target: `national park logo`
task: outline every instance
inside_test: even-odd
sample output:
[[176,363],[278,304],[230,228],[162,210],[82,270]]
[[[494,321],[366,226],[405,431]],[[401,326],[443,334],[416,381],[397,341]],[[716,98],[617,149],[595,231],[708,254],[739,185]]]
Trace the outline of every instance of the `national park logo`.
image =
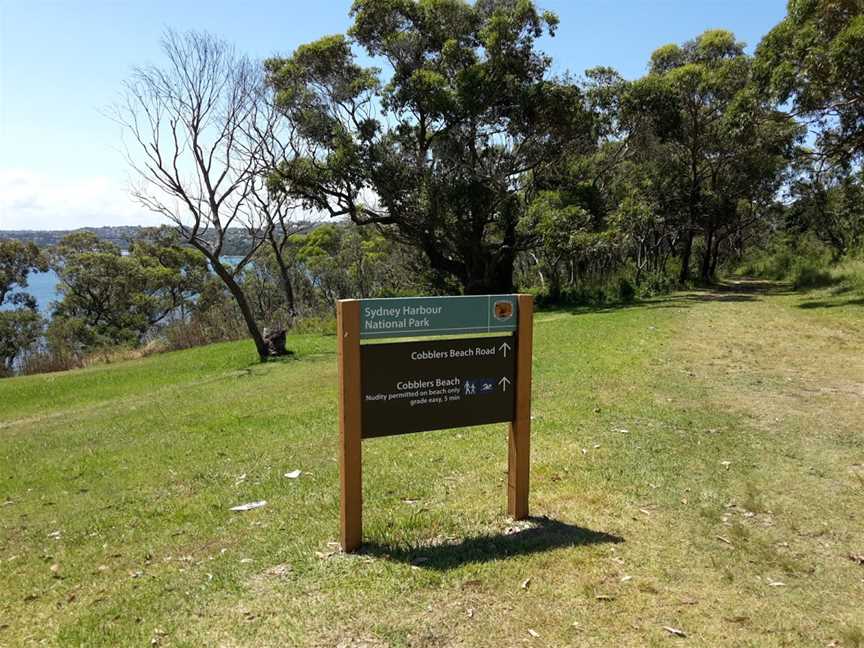
[[494,315],[496,319],[502,321],[510,319],[513,314],[513,304],[508,301],[496,301],[494,304]]

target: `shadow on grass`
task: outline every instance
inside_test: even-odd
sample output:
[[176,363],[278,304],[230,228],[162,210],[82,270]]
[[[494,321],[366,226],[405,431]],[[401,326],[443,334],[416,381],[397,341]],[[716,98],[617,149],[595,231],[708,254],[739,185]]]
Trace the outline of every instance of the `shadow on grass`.
[[703,302],[751,302],[760,301],[763,296],[777,296],[801,294],[804,290],[795,290],[790,283],[742,277],[738,279],[696,286],[668,295],[607,304],[577,304],[545,305],[538,309],[538,314],[568,314],[575,315],[589,313],[598,313],[630,309],[645,309],[688,308],[693,304]]
[[490,534],[471,537],[456,542],[432,546],[404,547],[370,542],[363,545],[362,552],[369,555],[414,565],[428,569],[447,570],[471,563],[480,563],[540,552],[558,548],[591,545],[605,543],[620,543],[624,541],[621,537],[603,532],[595,531],[545,517],[531,517],[528,521],[531,526],[508,533]]
[[761,279],[749,277],[741,277],[735,280],[731,280],[721,281],[709,288],[719,292],[730,292],[754,294],[779,295],[789,295],[798,292],[794,288],[791,283],[778,281]]
[[775,296],[790,295],[798,293],[791,284],[782,282],[742,277],[737,280],[729,280],[691,288],[688,294],[672,296],[668,299],[681,299],[685,301],[746,302],[760,300],[762,296]]
[[805,309],[832,308],[850,306],[864,306],[864,298],[858,298],[856,299],[848,299],[832,300],[828,299],[820,300],[814,300],[803,302],[797,308]]
[[264,362],[257,358],[248,362],[248,364],[237,370],[248,375],[257,375],[255,370],[259,369],[264,372],[275,366],[294,363],[322,357],[332,357],[337,355],[337,351],[334,347],[333,349],[317,349],[310,351],[301,351],[289,350],[287,354],[279,356],[270,356]]
[[682,296],[679,299],[684,302],[752,302],[761,301],[760,297],[750,294],[723,293],[713,292],[699,292]]

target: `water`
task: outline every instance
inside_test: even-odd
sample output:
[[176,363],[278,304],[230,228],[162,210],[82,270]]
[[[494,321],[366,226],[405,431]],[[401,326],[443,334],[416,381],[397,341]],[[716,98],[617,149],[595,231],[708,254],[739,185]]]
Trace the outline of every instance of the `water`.
[[[28,287],[21,290],[33,296],[36,300],[40,312],[44,317],[49,314],[51,307],[51,303],[58,298],[58,293],[56,287],[58,280],[57,274],[50,270],[46,272],[39,272],[31,273],[28,277]],[[7,310],[14,307],[9,304],[0,305],[0,310]]]

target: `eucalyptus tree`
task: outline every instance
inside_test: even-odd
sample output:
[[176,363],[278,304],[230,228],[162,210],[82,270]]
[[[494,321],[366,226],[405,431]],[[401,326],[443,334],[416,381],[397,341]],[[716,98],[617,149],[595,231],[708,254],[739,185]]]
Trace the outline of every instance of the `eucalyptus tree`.
[[241,123],[242,134],[241,145],[245,157],[253,163],[248,183],[250,204],[260,217],[264,227],[263,238],[269,253],[265,257],[273,262],[278,271],[278,279],[288,318],[293,321],[298,312],[297,297],[295,287],[295,256],[291,246],[292,237],[310,228],[311,222],[297,218],[302,212],[298,201],[287,193],[281,184],[272,180],[272,174],[282,162],[297,156],[292,145],[295,138],[295,129],[291,121],[284,119],[276,104],[273,90],[259,77],[254,86],[254,98],[248,118]]
[[[0,305],[7,303],[20,303],[32,301],[31,297],[21,290],[28,287],[28,276],[35,271],[47,271],[47,259],[40,249],[33,242],[25,242],[12,239],[0,239]],[[22,295],[16,299],[15,295]]]
[[817,136],[818,151],[824,162],[846,164],[864,157],[864,0],[789,0],[786,17],[763,38],[756,51],[756,73],[762,88],[767,89],[779,103],[789,103],[792,113],[813,127]]
[[[290,196],[334,217],[347,216],[357,224],[377,226],[386,235],[413,248],[428,262],[438,289],[458,288],[469,293],[511,291],[515,256],[535,242],[534,233],[519,226],[540,178],[571,150],[593,146],[591,119],[581,91],[574,83],[550,76],[551,59],[536,49],[537,38],[555,32],[557,18],[549,12],[540,13],[531,1],[481,0],[473,4],[457,0],[357,0],[350,11],[354,21],[347,35],[330,36],[299,47],[290,57],[268,60],[267,71],[281,108],[298,130],[295,156],[281,163],[276,179]],[[360,66],[353,53],[354,45],[386,63],[390,76],[384,79],[379,69]]]
[[181,246],[175,230],[147,230],[131,244],[128,254],[124,254],[119,247],[85,230],[66,235],[51,251],[52,268],[57,274],[59,299],[53,304],[52,319],[48,330],[49,338],[62,347],[53,350],[80,354],[101,347],[120,344],[138,345],[152,328],[191,306],[202,289],[209,272],[203,256],[191,248]]
[[[682,45],[666,45],[653,52],[648,75],[632,84],[624,110],[646,113],[648,119],[653,156],[660,156],[664,163],[656,168],[669,176],[666,186],[668,206],[676,208],[674,216],[681,230],[680,243],[681,281],[689,279],[695,239],[701,236],[700,277],[708,281],[716,266],[721,244],[773,202],[800,131],[787,115],[780,112],[753,87],[752,58],[745,54],[743,44],[727,31],[713,29]],[[742,210],[752,216],[742,219]]]
[[[234,299],[262,361],[271,354],[241,283],[242,272],[274,230],[274,219],[281,219],[283,204],[275,205],[263,186],[268,169],[261,169],[262,149],[271,144],[257,140],[258,135],[269,136],[274,132],[267,127],[257,131],[255,123],[267,109],[262,107],[261,68],[220,39],[199,32],[179,34],[168,30],[162,41],[164,64],[138,68],[126,85],[123,100],[115,112],[131,142],[127,157],[139,181],[132,193],[143,206],[166,217],[177,226],[184,240],[201,252]],[[244,230],[248,244],[241,259],[225,260],[225,243],[237,228]]]
[[850,173],[837,166],[827,169],[818,169],[819,163],[809,163],[804,167],[791,185],[790,195],[794,200],[787,210],[787,228],[797,235],[810,231],[831,250],[834,262],[851,253],[861,252],[864,247],[864,170],[860,169]]
[[47,271],[47,260],[45,256],[35,244],[8,239],[0,239],[0,306],[6,306],[0,313],[0,376],[12,373],[17,362],[24,352],[35,344],[41,335],[44,323],[38,311],[35,298],[24,290],[28,287],[28,277],[33,271]]

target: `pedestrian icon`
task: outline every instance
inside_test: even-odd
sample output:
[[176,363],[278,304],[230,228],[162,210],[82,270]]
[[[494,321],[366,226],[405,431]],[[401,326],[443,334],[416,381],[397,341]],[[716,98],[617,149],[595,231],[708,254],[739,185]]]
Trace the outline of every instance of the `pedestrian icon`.
[[486,395],[494,393],[496,389],[496,383],[495,379],[489,378],[483,378],[479,379],[467,379],[463,381],[464,387],[464,396]]

